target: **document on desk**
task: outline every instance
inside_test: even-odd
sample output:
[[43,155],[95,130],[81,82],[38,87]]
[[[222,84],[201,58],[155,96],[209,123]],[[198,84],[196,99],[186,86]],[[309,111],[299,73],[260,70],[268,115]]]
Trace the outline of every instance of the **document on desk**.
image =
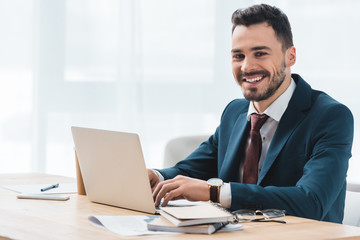
[[87,219],[94,225],[108,230],[112,232],[120,235],[129,237],[129,236],[152,235],[157,234],[155,235],[164,234],[179,234],[177,233],[169,232],[165,232],[149,231],[147,228],[147,223],[153,220],[159,216],[155,216],[136,215],[132,216],[91,216]]
[[55,194],[72,193],[76,193],[77,191],[77,187],[76,183],[59,183],[59,186],[55,188],[50,189],[46,191],[41,191],[41,189],[43,189],[55,183],[45,183],[43,184],[39,184],[9,185],[5,185],[1,186],[1,187],[17,192],[21,193],[36,194]]
[[[106,229],[114,233],[118,234],[122,236],[130,237],[131,236],[149,235],[178,234],[182,234],[176,232],[154,231],[150,231],[147,227],[147,223],[150,222],[156,218],[161,217],[159,216],[131,215],[133,216],[91,216],[87,219],[95,226]],[[242,225],[238,224],[229,224],[224,227],[217,232],[228,232],[233,231],[242,230]]]

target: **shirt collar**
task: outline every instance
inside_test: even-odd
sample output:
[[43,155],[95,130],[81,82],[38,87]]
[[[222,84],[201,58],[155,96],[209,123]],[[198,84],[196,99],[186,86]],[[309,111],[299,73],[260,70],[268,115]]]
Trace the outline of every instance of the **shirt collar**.
[[[278,122],[279,122],[286,109],[291,98],[294,92],[296,87],[296,83],[292,78],[289,86],[284,93],[277,98],[263,113],[267,115],[271,118]],[[250,121],[250,115],[254,113],[258,113],[253,104],[252,100],[249,105],[248,113],[247,116],[247,120]]]

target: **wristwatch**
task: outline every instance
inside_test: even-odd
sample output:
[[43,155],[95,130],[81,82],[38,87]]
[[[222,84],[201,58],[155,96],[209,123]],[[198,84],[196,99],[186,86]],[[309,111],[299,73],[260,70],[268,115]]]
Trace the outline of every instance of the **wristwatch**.
[[220,188],[223,184],[223,180],[218,178],[212,178],[207,181],[207,182],[209,186],[210,190],[210,201],[217,203],[219,203],[219,198]]

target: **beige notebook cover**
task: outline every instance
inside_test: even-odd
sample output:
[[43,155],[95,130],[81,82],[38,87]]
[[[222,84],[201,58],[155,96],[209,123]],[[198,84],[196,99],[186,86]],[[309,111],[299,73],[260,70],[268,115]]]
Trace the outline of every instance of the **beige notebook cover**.
[[177,226],[187,226],[192,225],[213,223],[222,222],[231,222],[235,216],[228,212],[224,209],[214,205],[210,203],[206,203],[208,204],[201,205],[182,207],[162,207],[160,214]]

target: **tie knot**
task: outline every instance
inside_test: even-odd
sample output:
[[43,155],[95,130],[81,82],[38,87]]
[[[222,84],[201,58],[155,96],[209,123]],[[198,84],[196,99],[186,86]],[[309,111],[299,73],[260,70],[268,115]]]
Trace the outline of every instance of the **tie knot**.
[[257,114],[253,113],[255,114],[251,114],[251,130],[258,131],[259,131],[263,124],[265,123],[269,116],[265,114]]

